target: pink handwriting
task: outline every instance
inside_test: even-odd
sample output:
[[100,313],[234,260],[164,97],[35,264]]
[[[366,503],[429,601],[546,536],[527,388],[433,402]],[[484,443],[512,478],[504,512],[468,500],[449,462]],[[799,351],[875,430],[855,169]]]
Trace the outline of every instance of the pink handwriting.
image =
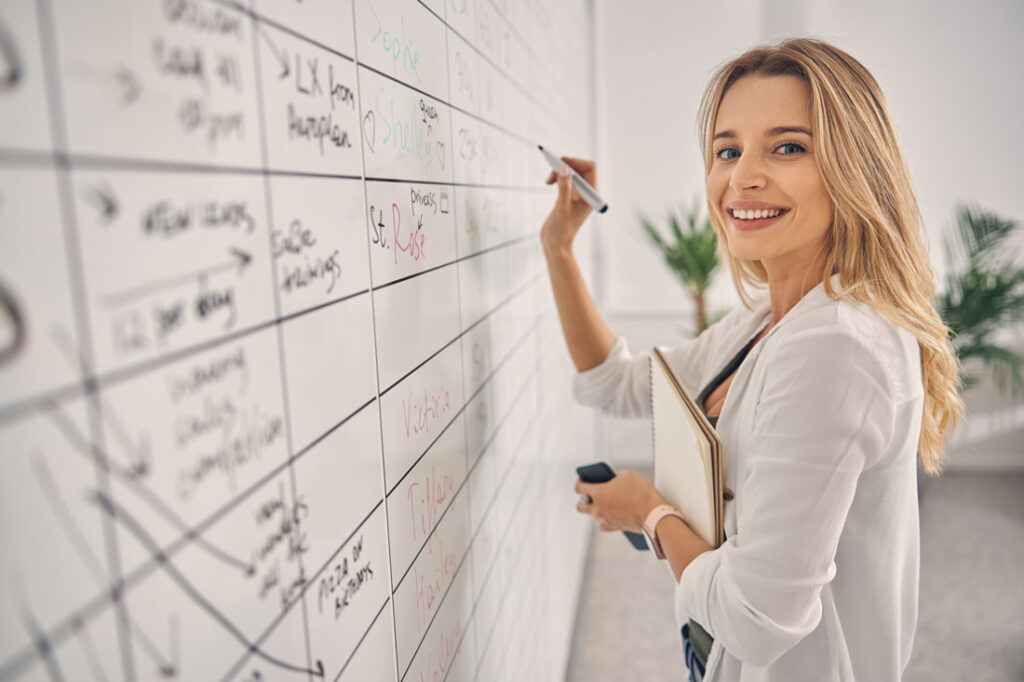
[[421,670],[419,678],[421,682],[428,680],[432,682],[439,682],[445,678],[449,666],[457,650],[460,637],[462,633],[460,621],[457,619],[453,626],[447,631],[441,633],[437,649],[437,656],[436,660],[433,652],[428,654],[427,669],[427,677]]
[[431,423],[448,412],[451,407],[450,396],[446,387],[442,386],[431,395],[424,387],[422,404],[416,405],[411,392],[407,400],[403,397],[403,409],[405,420],[405,434],[407,439],[422,432],[429,432]]
[[410,485],[407,492],[415,541],[421,536],[425,536],[434,526],[445,503],[454,491],[454,479],[452,473],[446,473],[439,479],[432,464],[430,472],[422,482],[422,489],[417,495],[417,490],[420,486],[420,481],[413,481]]
[[417,225],[415,231],[409,236],[404,246],[402,243],[401,234],[401,217],[399,208],[396,202],[392,204],[393,220],[393,239],[396,247],[393,251],[394,255],[394,264],[398,265],[399,253],[408,253],[411,258],[416,261],[426,257],[424,250],[425,235],[422,232],[423,225],[422,217],[417,218]]
[[419,566],[414,566],[414,584],[417,591],[417,623],[420,631],[422,632],[433,609],[455,571],[456,565],[456,556],[455,552],[445,553],[442,539],[436,539],[438,553],[434,553],[435,536],[429,542],[427,546],[427,559],[429,563],[432,557],[437,561],[425,575],[419,575]]

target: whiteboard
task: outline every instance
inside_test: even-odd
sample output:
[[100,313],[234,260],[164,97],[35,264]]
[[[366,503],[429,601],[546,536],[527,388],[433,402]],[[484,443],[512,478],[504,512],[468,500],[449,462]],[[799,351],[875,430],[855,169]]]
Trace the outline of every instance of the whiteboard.
[[538,229],[554,198],[536,144],[586,155],[591,132],[585,3],[493,0],[6,0],[0,7],[0,506],[0,680],[555,680],[565,675],[588,524],[574,511],[573,467],[592,458],[594,423],[570,398],[571,373],[539,248]]

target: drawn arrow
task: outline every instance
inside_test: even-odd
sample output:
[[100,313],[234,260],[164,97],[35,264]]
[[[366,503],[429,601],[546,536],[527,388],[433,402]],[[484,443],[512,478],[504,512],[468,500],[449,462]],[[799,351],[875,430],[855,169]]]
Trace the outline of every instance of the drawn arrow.
[[113,520],[118,522],[146,548],[151,557],[192,601],[204,611],[248,652],[279,668],[320,678],[324,677],[323,665],[319,661],[316,669],[294,664],[275,657],[260,649],[257,642],[251,640],[188,580],[138,521],[101,490],[94,490],[89,499],[93,502]]
[[85,190],[84,195],[85,200],[93,206],[100,214],[104,226],[110,224],[117,216],[119,212],[119,203],[110,186],[105,182],[94,186]]
[[279,79],[283,79],[289,76],[290,72],[289,61],[287,57],[287,53],[283,50],[279,50],[271,40],[265,29],[259,24],[257,24],[259,32],[271,50],[275,57],[281,64],[282,70],[279,75]]
[[3,68],[0,72],[0,91],[15,89],[22,79],[24,70],[17,47],[6,26],[0,20],[0,64]]
[[[73,447],[74,451],[97,465],[100,469],[127,484],[129,489],[145,503],[167,521],[184,534],[184,538],[195,543],[197,547],[206,552],[212,557],[231,567],[242,570],[245,577],[252,577],[256,571],[255,565],[235,557],[206,540],[199,532],[193,529],[165,502],[148,488],[140,483],[130,470],[125,469],[113,462],[108,453],[86,437],[66,414],[55,404],[51,404],[46,414],[61,433]],[[105,406],[105,412],[109,410],[110,406]]]
[[151,447],[148,436],[140,438],[138,444],[134,443],[126,428],[116,411],[108,408],[101,411],[97,401],[90,401],[90,407],[101,420],[106,421],[115,440],[119,442],[121,449],[130,454],[132,460],[128,466],[128,472],[132,478],[142,478],[148,475],[151,469]]
[[[127,468],[128,476],[133,479],[145,477],[151,469],[151,450],[148,437],[140,439],[138,445],[134,442],[127,429],[114,409],[108,405],[102,405],[104,399],[100,398],[95,401],[89,401],[90,408],[96,416],[108,426],[113,436],[130,461]],[[55,344],[62,352],[70,368],[86,371],[88,375],[93,375],[88,361],[78,349],[68,333],[59,325],[51,330],[51,336]]]
[[250,254],[240,249],[232,247],[228,249],[231,257],[229,261],[213,265],[190,273],[153,281],[118,293],[105,296],[103,300],[107,306],[114,307],[122,305],[136,299],[161,290],[174,287],[227,270],[236,269],[240,277],[253,258]]
[[[69,541],[71,547],[77,551],[82,563],[91,574],[98,587],[103,587],[106,580],[105,572],[100,562],[91,549],[88,541],[75,521],[58,488],[44,457],[37,454],[30,462],[38,484],[49,503],[49,507]],[[173,626],[177,618],[173,615],[169,657],[165,657],[153,642],[132,618],[128,614],[127,619],[131,634],[165,677],[175,676],[178,666],[177,638]],[[74,629],[84,632],[84,622]]]

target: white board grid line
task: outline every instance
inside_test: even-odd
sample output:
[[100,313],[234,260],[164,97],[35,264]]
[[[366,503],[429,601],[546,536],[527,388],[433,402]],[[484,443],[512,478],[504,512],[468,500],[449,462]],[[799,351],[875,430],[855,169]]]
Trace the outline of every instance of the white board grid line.
[[[153,158],[143,158],[75,152],[58,152],[50,153],[6,147],[0,142],[0,164],[13,168],[49,167],[55,163],[79,170],[103,170],[116,169],[165,171],[171,173],[261,175],[265,173],[271,176],[349,180],[363,180],[385,183],[417,183],[415,179],[398,175],[381,176],[296,170],[270,167],[265,170],[256,166],[226,166],[209,163],[177,162]],[[536,184],[506,184],[461,182],[442,180],[431,180],[430,184],[458,187],[467,187],[539,194],[550,193],[550,189]],[[452,107],[453,111],[459,111],[500,132],[499,128],[490,121]],[[525,143],[527,148],[532,149],[533,145]]]
[[[81,374],[85,390],[85,398],[93,409],[88,410],[88,439],[99,446],[98,460],[105,460],[106,443],[97,407],[97,390],[93,371],[95,356],[90,330],[89,312],[84,300],[85,282],[83,257],[76,215],[70,199],[70,167],[55,155],[61,228],[69,254],[67,266],[74,280],[72,286],[73,310]],[[53,150],[57,152],[68,149],[67,127],[62,84],[57,66],[59,62],[57,42],[53,36],[53,5],[47,0],[40,0],[37,10],[42,40],[42,62],[48,74],[46,81],[46,102],[52,134]],[[109,514],[100,514],[103,531],[103,547],[107,570],[111,583],[115,585],[123,581],[123,568],[115,537],[115,523]],[[117,614],[117,636],[121,667],[128,676],[134,673],[133,653],[128,644],[128,620],[121,591],[112,594],[113,609]],[[96,489],[107,495],[111,493],[109,476],[104,466],[95,466]],[[55,665],[46,653],[48,634],[39,632],[40,657],[51,673]],[[26,606],[22,618],[32,618]],[[40,625],[33,625],[34,629],[41,630]]]
[[[457,265],[461,262],[514,246],[533,239],[534,234],[510,239],[506,242],[458,257],[449,262],[370,288],[350,293],[305,309],[278,316],[215,338],[170,352],[155,358],[103,373],[92,372],[87,379],[101,389],[110,387],[139,374],[151,372],[173,362],[238,340],[297,318],[349,300],[440,269]],[[0,424],[53,404],[58,405],[81,396],[85,391],[82,381],[76,381],[51,391],[35,395],[0,407]],[[515,292],[462,332],[450,341],[455,341],[514,297],[519,292]]]
[[[392,674],[397,677],[399,668],[397,631],[395,621],[395,605],[394,601],[395,585],[393,566],[389,512],[387,502],[387,494],[386,461],[384,447],[383,413],[381,407],[382,392],[378,357],[377,320],[372,292],[370,298],[372,348],[374,364],[374,376],[377,407],[378,445],[380,480],[385,517],[385,542],[387,554],[386,572],[389,596],[383,608],[390,610],[391,620],[391,634]],[[366,172],[366,150],[364,125],[359,125],[359,141],[360,164],[362,171],[363,209],[365,215],[369,208]],[[362,102],[359,63],[357,57],[355,72],[355,90],[360,122],[364,114],[365,108]],[[351,659],[358,651],[367,634],[372,630],[373,624],[371,623],[336,676],[335,680],[340,680]],[[373,263],[370,240],[366,239],[366,247],[369,287],[373,288]],[[358,39],[356,32],[354,0],[348,5],[352,18],[353,47],[358,58]]]
[[[487,628],[487,634],[478,658],[481,662],[490,644],[495,628],[495,623],[482,626]],[[539,525],[539,520],[542,516],[537,505],[530,511],[527,526],[530,530],[535,530],[534,526]],[[528,550],[526,546],[520,546],[516,552],[513,564],[508,570],[513,573]],[[485,590],[495,573],[498,561],[493,561],[489,566],[483,580]],[[506,526],[498,548],[504,547],[511,526]],[[500,601],[504,602],[511,590],[511,583],[501,592]],[[476,609],[474,608],[472,625],[476,626]],[[516,512],[523,503],[522,496],[517,503]],[[530,482],[536,474],[530,473]]]
[[[467,484],[470,476],[500,431],[506,420],[525,391],[529,383],[529,378],[527,378],[507,409],[496,425],[494,431],[483,445],[480,452],[474,458],[462,481],[458,481],[458,486],[452,496],[452,500],[460,493]],[[442,512],[410,563],[410,568],[444,517],[448,510],[447,506]],[[396,590],[408,575],[408,568],[395,584]],[[493,503],[493,497],[488,503]],[[499,368],[494,370],[497,372]]]
[[[341,53],[279,23],[262,15],[257,11],[242,8],[225,0],[212,0],[237,8],[253,17],[256,21],[270,25],[333,54],[357,63],[364,68],[429,97],[436,97],[397,77],[382,71],[364,62],[360,62],[353,57]],[[488,60],[491,64],[506,80],[515,85],[522,95],[551,116],[556,115],[547,108],[547,104],[535,99],[533,92],[523,84],[516,81],[487,55],[472,43],[467,41],[480,57]],[[510,136],[517,138],[525,144],[532,146],[531,142],[517,133],[506,129],[473,113],[451,104],[450,100],[439,100],[443,104],[490,125]],[[449,25],[426,5],[421,2],[419,3],[448,30],[457,35],[457,31]],[[532,54],[527,46],[528,53]]]
[[[255,78],[257,112],[259,128],[260,156],[267,221],[269,229],[266,236],[269,250],[273,253],[274,207],[269,166],[270,155],[268,148],[267,114],[264,102],[262,64],[258,42],[261,29],[253,19],[251,40]],[[294,467],[295,439],[293,433],[284,332],[282,323],[276,323],[275,327],[278,353],[280,389],[283,400],[285,431],[285,441],[287,448],[287,465],[293,509],[297,509],[299,496]],[[266,629],[260,639],[255,642],[256,647],[262,646],[264,639],[270,635],[297,601],[301,609],[301,618],[305,648],[305,666],[311,675],[316,671],[323,672],[323,664],[319,661],[314,665],[310,648],[309,622],[305,594],[307,590],[303,589],[295,600],[282,609],[281,613]],[[282,307],[278,267],[271,267],[275,318],[280,319],[282,315]],[[249,658],[249,651],[224,675],[228,678],[233,677]],[[308,575],[302,552],[295,552],[299,576]]]
[[[491,64],[504,78],[517,87],[521,94],[528,99],[536,106],[542,109],[551,117],[558,118],[557,114],[548,109],[546,103],[537,99],[534,94],[526,85],[515,80],[507,73],[476,45],[464,36],[445,19],[439,16],[424,3],[418,0],[425,7],[455,35],[464,40],[482,58],[488,60]],[[524,43],[527,53],[533,56],[533,52],[528,43]],[[485,0],[493,9],[498,10],[490,0]],[[569,121],[562,119],[560,123],[567,124]]]
[[[493,508],[495,499],[502,489],[511,471],[507,469],[501,481],[485,512],[485,517],[490,514]],[[492,575],[496,566],[499,562],[496,558],[487,568],[485,574],[480,580],[485,587]],[[512,525],[511,523],[502,529],[502,537],[497,549],[502,548]],[[470,552],[477,537],[477,533],[474,533],[466,549],[466,553],[463,559],[463,562]],[[475,604],[470,616],[470,620],[466,625],[465,629],[467,632],[470,626],[476,626],[473,618],[476,613],[476,609]],[[518,512],[523,503],[525,496],[519,496],[513,511]],[[536,506],[531,513],[531,519],[539,517]],[[531,482],[536,473],[531,471],[527,480]],[[530,428],[536,423],[536,414],[531,421]],[[518,558],[524,551],[521,547],[517,557],[516,565],[518,562]],[[528,523],[536,523],[532,520]],[[513,571],[510,567],[509,572]]]

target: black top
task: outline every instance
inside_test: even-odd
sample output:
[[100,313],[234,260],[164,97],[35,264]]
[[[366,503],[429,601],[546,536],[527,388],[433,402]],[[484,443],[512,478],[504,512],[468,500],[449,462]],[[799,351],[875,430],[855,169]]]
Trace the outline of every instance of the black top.
[[[727,365],[700,393],[696,399],[697,404],[707,417],[704,402],[708,395],[712,392],[731,375],[734,373],[743,361],[755,343],[760,333],[760,331],[739,351]],[[718,416],[709,416],[708,419],[713,427],[717,427]]]
[[[733,358],[723,370],[701,391],[696,400],[697,404],[708,419],[712,427],[717,428],[718,416],[707,416],[704,404],[705,398],[735,372],[757,340],[760,333],[752,338]],[[689,625],[690,641],[696,655],[702,666],[706,666],[708,656],[713,643],[713,639],[700,624],[690,618]]]

